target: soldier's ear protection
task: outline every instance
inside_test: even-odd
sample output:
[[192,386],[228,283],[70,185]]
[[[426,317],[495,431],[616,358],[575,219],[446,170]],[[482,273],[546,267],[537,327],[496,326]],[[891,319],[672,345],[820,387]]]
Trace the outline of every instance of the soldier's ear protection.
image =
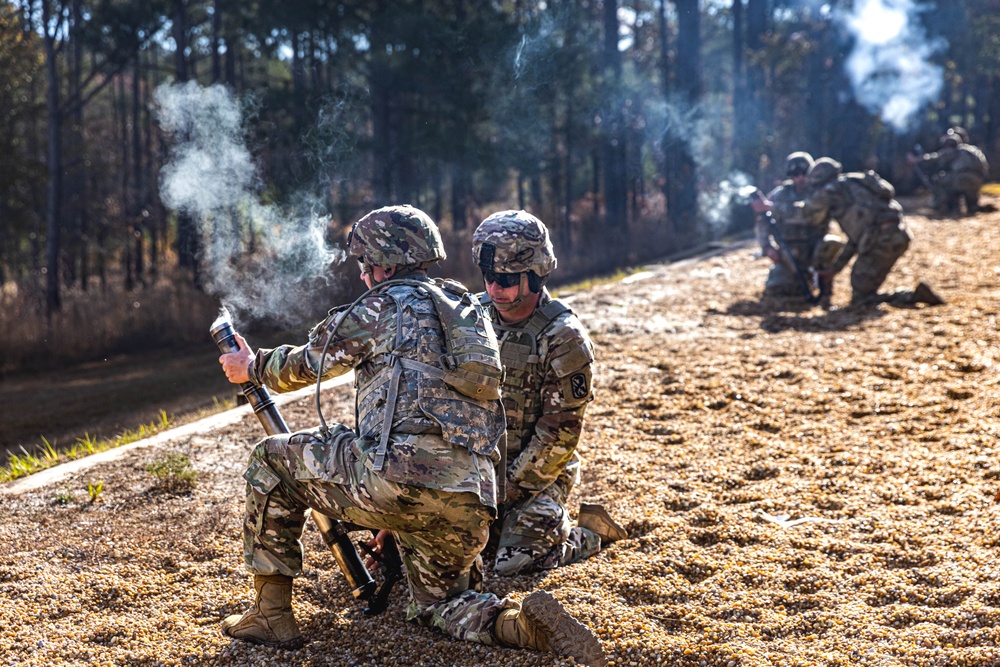
[[541,292],[548,277],[541,277],[533,270],[527,272],[528,278],[528,285],[531,292],[536,294]]

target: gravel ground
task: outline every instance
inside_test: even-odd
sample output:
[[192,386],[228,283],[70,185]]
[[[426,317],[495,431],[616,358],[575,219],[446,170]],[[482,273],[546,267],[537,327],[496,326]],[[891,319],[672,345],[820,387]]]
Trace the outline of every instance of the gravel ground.
[[[581,450],[586,460],[584,479],[570,501],[605,502],[631,534],[589,561],[545,574],[504,579],[487,576],[489,589],[519,598],[538,588],[548,589],[597,633],[615,665],[746,666],[1000,666],[1000,580],[997,562],[1000,467],[992,451],[1000,428],[996,416],[996,332],[1000,273],[1000,213],[957,221],[909,217],[917,239],[884,288],[911,288],[923,277],[949,301],[940,307],[847,309],[847,276],[838,277],[832,312],[757,299],[767,268],[745,244],[706,258],[650,267],[623,282],[566,295],[592,332],[599,351],[596,399]],[[6,518],[0,528],[0,665],[572,665],[535,652],[499,650],[452,641],[439,633],[405,623],[402,585],[385,615],[363,617],[315,530],[306,533],[307,571],[296,585],[296,610],[309,642],[300,652],[275,651],[226,640],[216,630],[220,618],[245,608],[251,587],[241,563],[242,468],[260,427],[249,416],[238,424],[137,450],[39,489],[0,496]],[[199,475],[191,491],[166,490],[145,468],[173,452],[188,455]],[[353,420],[349,388],[328,390],[324,410],[327,419]],[[293,428],[315,422],[313,403],[306,398],[283,409]],[[87,483],[104,482],[98,501],[89,503]]]

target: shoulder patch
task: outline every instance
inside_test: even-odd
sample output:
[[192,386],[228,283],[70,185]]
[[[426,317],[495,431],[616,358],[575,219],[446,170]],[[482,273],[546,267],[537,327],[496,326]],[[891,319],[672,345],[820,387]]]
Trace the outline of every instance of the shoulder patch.
[[577,399],[581,399],[586,398],[589,394],[589,389],[587,376],[583,373],[576,373],[570,377],[570,386],[573,397]]

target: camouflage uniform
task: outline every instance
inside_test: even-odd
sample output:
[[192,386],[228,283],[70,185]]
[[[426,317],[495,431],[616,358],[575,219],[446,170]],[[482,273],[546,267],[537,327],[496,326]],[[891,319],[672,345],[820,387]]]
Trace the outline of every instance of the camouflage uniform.
[[[432,363],[444,350],[444,336],[432,297],[410,284],[385,287],[363,298],[356,306],[335,309],[310,332],[307,344],[259,351],[248,369],[252,382],[283,392],[315,384],[324,347],[323,378],[333,377],[356,370],[357,432],[341,424],[263,439],[253,450],[247,472],[247,510],[244,531],[245,562],[254,575],[300,575],[302,568],[301,536],[308,508],[350,523],[392,531],[402,558],[411,595],[406,618],[440,629],[455,638],[495,645],[491,630],[500,611],[518,607],[516,602],[471,590],[497,507],[495,467],[501,458],[495,447],[503,432],[502,408],[498,401],[477,401],[463,397],[439,379],[402,369],[394,410],[389,410],[394,356]],[[391,414],[384,461],[378,452],[384,419]],[[404,277],[419,282],[431,280],[415,272]]]
[[[811,268],[820,271],[827,269],[845,244],[836,234],[829,233],[830,218],[819,209],[808,213],[803,206],[808,191],[798,192],[791,180],[787,180],[766,195],[773,205],[771,213],[798,267],[804,272]],[[776,296],[796,296],[802,294],[802,288],[794,269],[786,261],[774,263],[767,276],[764,294]],[[765,253],[769,247],[777,249],[772,240],[770,227],[766,220],[759,219],[756,226],[757,239]]]
[[810,172],[810,182],[815,188],[805,202],[807,215],[825,215],[837,220],[841,228],[848,237],[848,242],[829,268],[835,273],[841,271],[853,257],[858,255],[851,270],[852,304],[868,300],[874,297],[894,264],[907,249],[913,237],[903,219],[901,206],[891,195],[891,186],[871,172],[868,179],[882,184],[885,189],[879,195],[867,185],[863,174],[840,174],[840,164],[828,158],[820,158]]
[[565,501],[580,478],[581,459],[575,451],[582,432],[586,405],[593,399],[592,380],[593,346],[580,320],[564,305],[543,289],[538,307],[529,320],[514,327],[504,326],[494,310],[494,325],[501,342],[501,355],[506,371],[503,390],[503,402],[507,417],[507,483],[514,491],[507,494],[514,501],[504,505],[495,568],[499,574],[508,576],[535,568],[549,569],[586,559],[601,550],[601,540],[594,532],[579,526],[571,526]]
[[[508,327],[485,292],[479,299],[489,305],[501,346],[501,357],[506,373],[502,392],[507,421],[507,499],[501,519],[493,527],[499,534],[495,571],[505,577],[534,569],[549,569],[586,559],[601,550],[601,537],[591,529],[571,525],[566,504],[568,496],[580,479],[581,460],[576,450],[582,431],[586,406],[593,399],[592,382],[593,346],[583,325],[566,305],[553,298],[542,285],[557,263],[543,222],[522,211],[504,211],[488,217],[474,233],[473,260],[483,268],[483,244],[493,244],[497,271],[508,273],[533,272],[540,298],[530,318]],[[494,252],[489,253],[490,268],[494,268]]]
[[981,189],[989,174],[989,169],[986,157],[978,147],[965,143],[959,143],[956,135],[947,135],[943,140],[943,146],[938,152],[925,154],[916,162],[916,167],[929,176],[933,187],[934,209],[943,214],[955,214],[959,212],[960,202],[964,201],[968,215],[974,214],[978,209],[978,203]]

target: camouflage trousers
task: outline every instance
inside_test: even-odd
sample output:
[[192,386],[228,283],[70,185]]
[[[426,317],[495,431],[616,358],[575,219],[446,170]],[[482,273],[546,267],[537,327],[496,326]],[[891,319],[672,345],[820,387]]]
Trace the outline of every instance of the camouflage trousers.
[[887,277],[892,267],[907,249],[912,239],[912,234],[901,219],[883,224],[876,233],[875,237],[860,250],[854,261],[850,276],[852,291],[851,304],[858,304],[872,299]]
[[[826,234],[815,242],[806,244],[788,243],[796,260],[809,279],[808,269],[813,268],[820,272],[830,266],[845,244],[843,240],[835,234]],[[787,263],[781,262],[773,265],[768,274],[765,285],[764,293],[769,296],[802,296],[802,286],[794,270]]]
[[439,629],[454,638],[490,645],[495,644],[491,631],[496,617],[502,609],[518,607],[516,602],[472,590],[473,580],[481,581],[481,552],[488,540],[491,512],[474,493],[456,493],[386,481],[365,465],[365,453],[378,443],[357,436],[352,430],[337,424],[328,439],[323,439],[318,430],[273,436],[260,441],[252,452],[246,473],[247,489],[244,535],[244,560],[252,574],[299,576],[303,559],[301,538],[308,508],[335,519],[393,532],[402,559],[410,596],[406,619]]
[[580,477],[580,459],[574,459],[558,478],[545,490],[507,507],[498,522],[500,535],[494,569],[499,576],[511,576],[535,570],[550,569],[587,559],[601,550],[600,538],[590,530],[577,526],[571,528],[565,500]]
[[951,215],[960,213],[961,202],[965,203],[966,213],[970,215],[977,211],[979,198],[984,179],[982,175],[974,171],[961,171],[959,172],[945,172],[937,176],[933,182],[933,206],[938,212]]

